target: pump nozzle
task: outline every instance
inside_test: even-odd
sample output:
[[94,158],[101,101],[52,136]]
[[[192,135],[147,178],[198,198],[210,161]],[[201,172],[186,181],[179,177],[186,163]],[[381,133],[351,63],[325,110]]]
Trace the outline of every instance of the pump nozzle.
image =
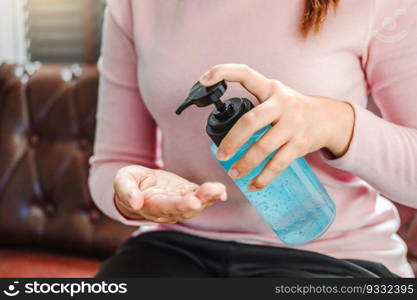
[[193,104],[199,107],[204,107],[212,104],[216,106],[216,109],[211,112],[207,121],[206,130],[207,133],[216,145],[219,146],[220,142],[231,128],[243,114],[253,108],[253,104],[246,98],[233,98],[223,101],[219,98],[225,93],[227,86],[225,81],[222,81],[212,86],[208,87],[202,86],[198,81],[191,89],[188,96],[178,108],[176,112],[177,115],[181,114],[184,110]]
[[178,108],[176,111],[177,115],[181,114],[185,109],[194,104],[199,107],[204,107],[213,104],[215,105],[218,111],[222,112],[226,109],[226,105],[219,99],[225,92],[227,88],[227,85],[225,81],[222,81],[210,87],[205,87],[198,82],[194,85],[190,91],[188,97],[184,101]]

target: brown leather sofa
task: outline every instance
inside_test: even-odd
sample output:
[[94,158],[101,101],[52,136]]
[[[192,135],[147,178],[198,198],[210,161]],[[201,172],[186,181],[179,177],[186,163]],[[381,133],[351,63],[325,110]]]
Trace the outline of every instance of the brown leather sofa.
[[[87,185],[88,167],[88,158],[91,154],[93,145],[97,96],[98,75],[95,66],[74,66],[29,64],[21,66],[3,64],[0,68],[0,277],[88,277],[94,274],[100,262],[114,251],[120,243],[130,235],[133,229],[110,220],[97,210],[90,198]],[[402,220],[402,226],[399,232],[409,245],[409,258],[417,272],[417,211],[399,206]]]
[[93,276],[101,260],[112,253],[120,243],[130,235],[133,229],[110,220],[97,210],[90,198],[87,185],[88,169],[88,159],[91,155],[94,135],[97,96],[98,76],[95,66],[71,66],[29,64],[22,66],[4,65],[0,67],[0,276],[39,276],[54,277]]

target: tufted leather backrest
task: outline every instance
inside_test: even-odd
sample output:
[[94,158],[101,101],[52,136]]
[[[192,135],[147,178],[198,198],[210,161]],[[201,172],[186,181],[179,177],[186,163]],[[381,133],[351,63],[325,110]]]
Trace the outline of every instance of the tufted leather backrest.
[[90,197],[87,184],[88,168],[88,159],[91,155],[94,138],[96,103],[97,99],[98,75],[95,66],[69,66],[29,64],[24,66],[4,65],[0,66],[0,244],[7,245],[35,246],[83,253],[98,256],[106,256],[113,252],[118,245],[130,235],[133,229],[110,220],[97,210]]

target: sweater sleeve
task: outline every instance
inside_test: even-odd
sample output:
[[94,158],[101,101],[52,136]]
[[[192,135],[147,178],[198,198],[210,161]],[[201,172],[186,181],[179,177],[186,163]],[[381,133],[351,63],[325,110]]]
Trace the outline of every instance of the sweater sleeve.
[[96,119],[97,119],[94,153],[90,160],[89,188],[94,202],[101,211],[109,217],[128,225],[145,225],[152,222],[129,220],[119,213],[114,204],[113,180],[118,170],[125,166],[135,164],[157,169],[156,161],[156,126],[155,122],[146,108],[141,98],[138,86],[137,69],[137,57],[133,39],[131,11],[129,1],[109,0],[106,11],[103,30],[103,42],[98,66],[100,74],[98,107]]
[[324,158],[329,164],[337,168],[345,170],[359,176],[383,194],[392,200],[411,207],[417,207],[417,1],[406,1],[388,0],[386,1],[374,1],[374,14],[371,32],[366,51],[363,58],[363,66],[366,74],[369,90],[376,104],[381,112],[382,119],[359,105],[353,105],[355,113],[355,121],[353,137],[348,150],[342,157],[332,160]]

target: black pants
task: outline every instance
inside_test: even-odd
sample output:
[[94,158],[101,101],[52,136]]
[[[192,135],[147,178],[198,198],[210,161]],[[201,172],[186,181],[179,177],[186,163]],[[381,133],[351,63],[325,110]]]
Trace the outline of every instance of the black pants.
[[187,277],[191,278],[198,277],[283,277],[287,278],[314,277],[354,277],[358,278],[383,277],[398,277],[387,269],[384,265],[374,262],[355,259],[338,259],[317,253],[289,248],[246,244],[230,241],[223,241],[205,238],[174,231],[153,231],[147,233],[143,233],[126,241],[115,255],[106,260],[101,266],[96,277]]

